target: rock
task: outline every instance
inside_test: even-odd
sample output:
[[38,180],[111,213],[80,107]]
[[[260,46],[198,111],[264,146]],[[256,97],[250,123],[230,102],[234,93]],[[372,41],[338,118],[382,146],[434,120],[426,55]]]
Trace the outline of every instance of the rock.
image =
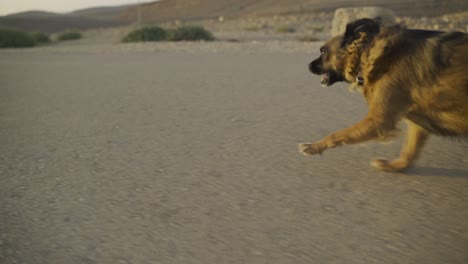
[[334,17],[332,21],[332,27],[330,33],[331,36],[333,36],[344,33],[346,28],[346,24],[355,20],[362,18],[374,18],[378,16],[382,18],[383,23],[387,24],[391,24],[395,23],[396,17],[393,11],[389,9],[377,7],[361,7],[359,8],[339,8],[335,10]]

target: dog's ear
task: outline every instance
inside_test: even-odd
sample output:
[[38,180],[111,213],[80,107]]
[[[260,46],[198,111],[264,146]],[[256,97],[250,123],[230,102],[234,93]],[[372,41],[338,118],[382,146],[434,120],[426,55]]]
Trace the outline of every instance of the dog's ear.
[[347,24],[346,29],[341,45],[343,47],[350,44],[357,39],[361,38],[361,33],[368,35],[377,35],[380,31],[380,26],[382,22],[382,18],[380,16],[373,19],[365,18],[357,20],[353,22]]
[[376,22],[379,26],[379,28],[382,24],[383,18],[381,16],[377,16],[373,18],[374,22]]

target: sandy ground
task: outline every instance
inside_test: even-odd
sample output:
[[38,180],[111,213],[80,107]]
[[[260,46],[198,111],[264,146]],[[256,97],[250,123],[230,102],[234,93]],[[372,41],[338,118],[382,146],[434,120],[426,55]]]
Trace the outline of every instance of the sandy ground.
[[432,138],[417,165],[406,174],[392,174],[375,171],[367,164],[372,157],[394,157],[399,153],[401,139],[387,145],[370,143],[330,150],[322,156],[304,157],[297,152],[297,143],[318,139],[336,129],[352,124],[365,115],[366,108],[361,95],[349,93],[344,86],[319,87],[318,78],[308,73],[306,65],[316,54],[318,44],[291,42],[265,44],[261,42],[235,43],[215,43],[147,44],[123,45],[101,44],[86,46],[69,44],[29,50],[0,50],[0,263],[198,263],[468,263],[468,158],[466,142]]

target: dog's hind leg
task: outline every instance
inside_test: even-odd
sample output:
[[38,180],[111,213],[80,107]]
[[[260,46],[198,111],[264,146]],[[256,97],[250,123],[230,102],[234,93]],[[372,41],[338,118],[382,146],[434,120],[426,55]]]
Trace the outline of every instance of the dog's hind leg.
[[400,157],[394,160],[390,161],[383,159],[377,159],[372,161],[371,164],[374,167],[380,170],[394,172],[403,170],[409,167],[415,159],[417,159],[429,135],[429,134],[426,130],[410,121],[408,121],[408,135],[401,152]]

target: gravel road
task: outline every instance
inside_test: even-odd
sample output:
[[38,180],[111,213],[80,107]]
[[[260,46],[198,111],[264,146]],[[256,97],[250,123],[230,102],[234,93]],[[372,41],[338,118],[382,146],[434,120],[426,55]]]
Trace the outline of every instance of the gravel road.
[[468,146],[466,141],[432,138],[416,167],[405,174],[390,174],[376,171],[367,164],[374,157],[395,157],[399,152],[401,139],[386,145],[374,142],[330,150],[321,156],[305,157],[297,152],[297,143],[319,139],[331,131],[353,124],[366,114],[365,104],[359,93],[349,93],[343,85],[321,88],[317,77],[308,73],[306,65],[316,54],[318,43],[200,43],[121,45],[109,44],[93,47],[68,45],[28,50],[0,50],[0,263],[88,264],[93,263],[195,263],[199,264],[240,263],[468,263]]

